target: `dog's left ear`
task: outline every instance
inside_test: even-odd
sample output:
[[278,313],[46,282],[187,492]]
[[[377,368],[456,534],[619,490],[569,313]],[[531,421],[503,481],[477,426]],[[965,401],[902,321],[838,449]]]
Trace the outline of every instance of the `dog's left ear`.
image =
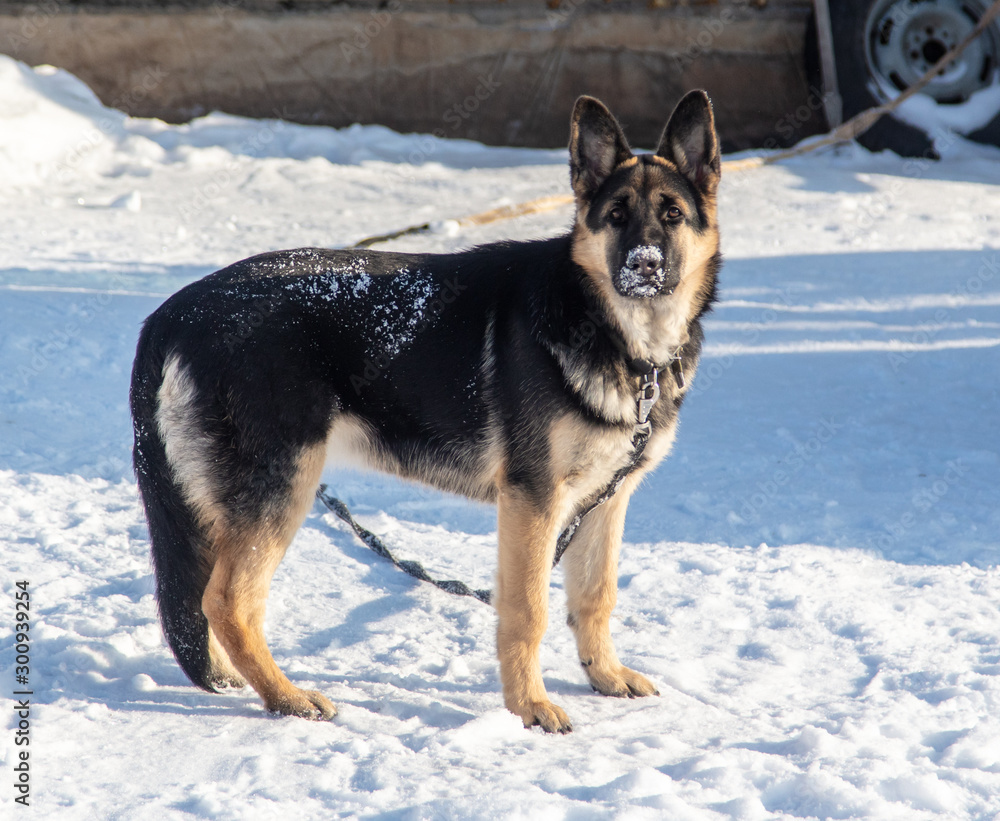
[[711,102],[706,92],[697,89],[686,94],[676,106],[663,132],[656,154],[674,163],[683,175],[689,179],[697,188],[714,192],[721,177],[721,158],[718,137],[715,126]]
[[569,147],[571,184],[576,195],[582,199],[590,199],[618,165],[633,156],[618,122],[606,107],[594,97],[582,96],[576,102],[571,121],[571,131]]

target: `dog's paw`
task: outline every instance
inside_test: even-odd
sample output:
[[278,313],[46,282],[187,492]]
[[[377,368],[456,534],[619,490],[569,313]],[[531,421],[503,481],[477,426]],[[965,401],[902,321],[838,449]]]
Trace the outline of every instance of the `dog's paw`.
[[559,707],[547,701],[531,701],[511,711],[521,718],[526,728],[540,726],[545,732],[565,734],[573,731],[572,725],[566,713]]
[[330,720],[336,716],[337,710],[331,701],[318,691],[310,690],[295,690],[295,691],[266,705],[269,711],[276,714],[295,716],[311,720]]
[[585,664],[584,668],[591,684],[595,691],[607,696],[632,698],[654,695],[658,696],[659,692],[653,684],[643,675],[622,665],[609,670],[599,670]]
[[219,692],[232,689],[241,689],[247,686],[247,682],[243,677],[235,673],[229,674],[221,674],[209,678],[209,683],[215,690]]

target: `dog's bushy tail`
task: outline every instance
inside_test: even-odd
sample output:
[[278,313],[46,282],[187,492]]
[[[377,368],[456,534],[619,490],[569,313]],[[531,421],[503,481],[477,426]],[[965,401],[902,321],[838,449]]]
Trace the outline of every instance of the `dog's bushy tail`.
[[202,599],[211,571],[207,556],[205,537],[172,474],[156,418],[158,392],[163,381],[164,353],[158,344],[152,317],[144,327],[139,340],[131,381],[130,400],[134,433],[133,463],[150,533],[152,558],[156,581],[156,593],[161,624],[169,645],[179,665],[194,684],[210,692],[216,692],[210,680],[209,627],[202,609]]

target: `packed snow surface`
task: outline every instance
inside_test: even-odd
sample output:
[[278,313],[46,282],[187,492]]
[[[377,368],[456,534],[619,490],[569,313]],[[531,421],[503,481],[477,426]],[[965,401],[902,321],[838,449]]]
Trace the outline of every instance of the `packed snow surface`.
[[[129,464],[128,372],[140,323],[168,294],[204,274],[259,251],[308,246],[336,247],[420,221],[441,227],[380,248],[445,251],[499,238],[548,236],[569,226],[569,209],[476,228],[460,228],[456,217],[569,189],[565,152],[498,149],[369,127],[334,130],[213,115],[182,126],[128,118],[102,105],[71,75],[0,59],[0,294],[0,548],[4,554],[0,665],[7,728],[0,743],[0,801],[15,808],[15,592],[27,580],[31,606],[30,800],[35,817],[67,819],[502,818],[575,819],[993,819],[1000,810],[1000,573],[1000,154],[954,140],[938,164],[865,153],[854,146],[724,178],[720,199],[725,256],[720,301],[707,324],[707,352],[686,404],[675,451],[637,493],[629,510],[613,630],[621,657],[657,683],[661,697],[622,701],[592,694],[578,666],[556,571],[542,665],[549,693],[572,717],[576,732],[563,738],[526,730],[501,705],[491,609],[412,580],[372,554],[317,504],[274,577],[266,628],[276,660],[298,686],[323,690],[341,710],[329,724],[269,716],[250,690],[211,696],[190,686],[168,652],[157,622],[146,532]],[[419,560],[437,576],[490,586],[497,545],[492,509],[374,474],[333,471],[325,480],[402,558]]]

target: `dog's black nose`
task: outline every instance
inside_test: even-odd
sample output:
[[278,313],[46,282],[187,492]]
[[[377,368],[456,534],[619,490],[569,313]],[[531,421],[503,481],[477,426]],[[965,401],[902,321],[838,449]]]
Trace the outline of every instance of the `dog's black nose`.
[[663,265],[663,255],[658,247],[651,245],[633,247],[629,252],[626,259],[626,267],[631,274],[646,280],[657,278],[661,273]]
[[627,265],[629,269],[642,276],[646,277],[650,277],[656,274],[662,266],[661,260],[650,256],[641,256],[643,257],[634,258],[628,261]]

